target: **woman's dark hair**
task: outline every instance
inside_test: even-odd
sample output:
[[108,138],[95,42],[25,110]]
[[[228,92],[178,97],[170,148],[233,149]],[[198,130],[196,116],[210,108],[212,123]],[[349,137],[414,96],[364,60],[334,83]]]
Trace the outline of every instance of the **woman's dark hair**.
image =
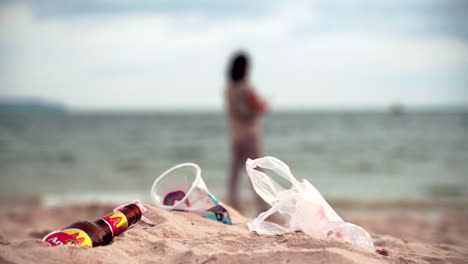
[[230,81],[237,82],[244,80],[247,74],[247,70],[249,63],[249,59],[247,54],[243,52],[238,52],[233,55],[227,74]]

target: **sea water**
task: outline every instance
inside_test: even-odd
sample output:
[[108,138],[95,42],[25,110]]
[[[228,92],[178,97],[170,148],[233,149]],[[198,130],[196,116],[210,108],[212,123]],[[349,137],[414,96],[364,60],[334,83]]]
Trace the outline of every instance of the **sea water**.
[[[202,175],[210,191],[221,199],[225,197],[229,155],[228,132],[225,115],[215,112],[79,113],[63,114],[0,114],[0,197],[4,200],[20,199],[26,197],[36,197],[47,205],[93,201],[123,202],[138,199],[149,202],[149,190],[154,179],[171,166],[184,162],[197,162],[202,169]],[[276,157],[288,164],[297,179],[307,178],[328,200],[363,201],[434,201],[463,202],[468,200],[468,113],[459,111],[445,112],[428,111],[410,112],[398,115],[385,112],[279,112],[270,114],[262,120],[263,154]],[[251,199],[250,181],[244,172],[241,195],[245,199]]]

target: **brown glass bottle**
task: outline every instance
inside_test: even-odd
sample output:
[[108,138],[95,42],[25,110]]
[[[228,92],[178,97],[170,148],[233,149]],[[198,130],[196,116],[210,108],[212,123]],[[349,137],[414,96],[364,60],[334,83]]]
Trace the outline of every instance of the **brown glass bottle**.
[[54,246],[66,244],[73,245],[78,245],[88,247],[93,247],[107,245],[113,240],[113,238],[141,219],[142,213],[139,207],[134,204],[129,204],[121,209],[92,222],[88,221],[84,221],[76,222],[59,231],[47,235],[43,240]]

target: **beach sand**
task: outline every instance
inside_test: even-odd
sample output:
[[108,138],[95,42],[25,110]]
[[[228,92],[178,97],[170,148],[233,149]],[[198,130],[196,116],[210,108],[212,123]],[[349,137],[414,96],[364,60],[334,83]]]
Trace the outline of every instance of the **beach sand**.
[[234,225],[230,226],[206,219],[194,214],[182,212],[168,212],[149,206],[146,215],[155,222],[157,226],[151,227],[141,221],[116,238],[110,245],[96,248],[84,248],[72,246],[52,247],[40,240],[44,235],[79,220],[94,220],[110,212],[115,205],[93,204],[73,205],[53,208],[11,209],[0,209],[0,263],[200,263],[356,263],[468,263],[468,213],[464,210],[439,211],[438,213],[414,214],[412,209],[381,210],[381,213],[375,213],[376,209],[349,207],[340,208],[337,212],[347,221],[360,225],[370,233],[374,240],[375,246],[380,253],[370,252],[342,241],[331,239],[317,239],[299,232],[276,236],[261,236],[247,230],[246,223],[248,219],[230,208]]

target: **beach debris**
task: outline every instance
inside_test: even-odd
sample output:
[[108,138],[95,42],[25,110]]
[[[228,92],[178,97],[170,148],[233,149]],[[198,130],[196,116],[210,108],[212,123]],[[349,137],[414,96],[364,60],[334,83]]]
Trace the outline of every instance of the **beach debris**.
[[158,208],[166,210],[185,211],[198,214],[205,218],[214,220],[228,225],[232,224],[229,212],[221,205],[214,195],[209,192],[207,187],[201,176],[201,169],[196,163],[183,163],[172,167],[165,171],[160,176],[156,178],[152,185],[150,193],[153,204]]
[[[361,227],[344,221],[331,207],[325,200],[317,189],[305,179],[300,182],[293,176],[288,166],[279,159],[272,157],[264,157],[254,160],[248,159],[246,163],[246,169],[252,184],[257,194],[272,207],[268,210],[259,214],[258,217],[247,223],[249,231],[254,231],[261,235],[276,235],[295,231],[299,230],[311,236],[319,238],[331,237],[341,239],[361,247],[374,253],[374,246],[371,236]],[[283,178],[291,184],[290,188],[286,189],[265,173],[268,170],[274,172]],[[279,213],[284,219],[285,226],[276,224],[265,220],[274,213]]]
[[140,201],[135,201],[133,203],[117,207],[113,212],[103,217],[92,222],[88,221],[82,221],[76,222],[58,231],[51,232],[42,239],[52,246],[69,245],[76,245],[86,247],[95,247],[109,244],[113,239],[115,237],[140,220],[146,209],[142,206]]
[[388,250],[387,250],[383,248],[381,249],[377,249],[376,251],[377,253],[382,255],[385,256],[389,256],[389,254]]

